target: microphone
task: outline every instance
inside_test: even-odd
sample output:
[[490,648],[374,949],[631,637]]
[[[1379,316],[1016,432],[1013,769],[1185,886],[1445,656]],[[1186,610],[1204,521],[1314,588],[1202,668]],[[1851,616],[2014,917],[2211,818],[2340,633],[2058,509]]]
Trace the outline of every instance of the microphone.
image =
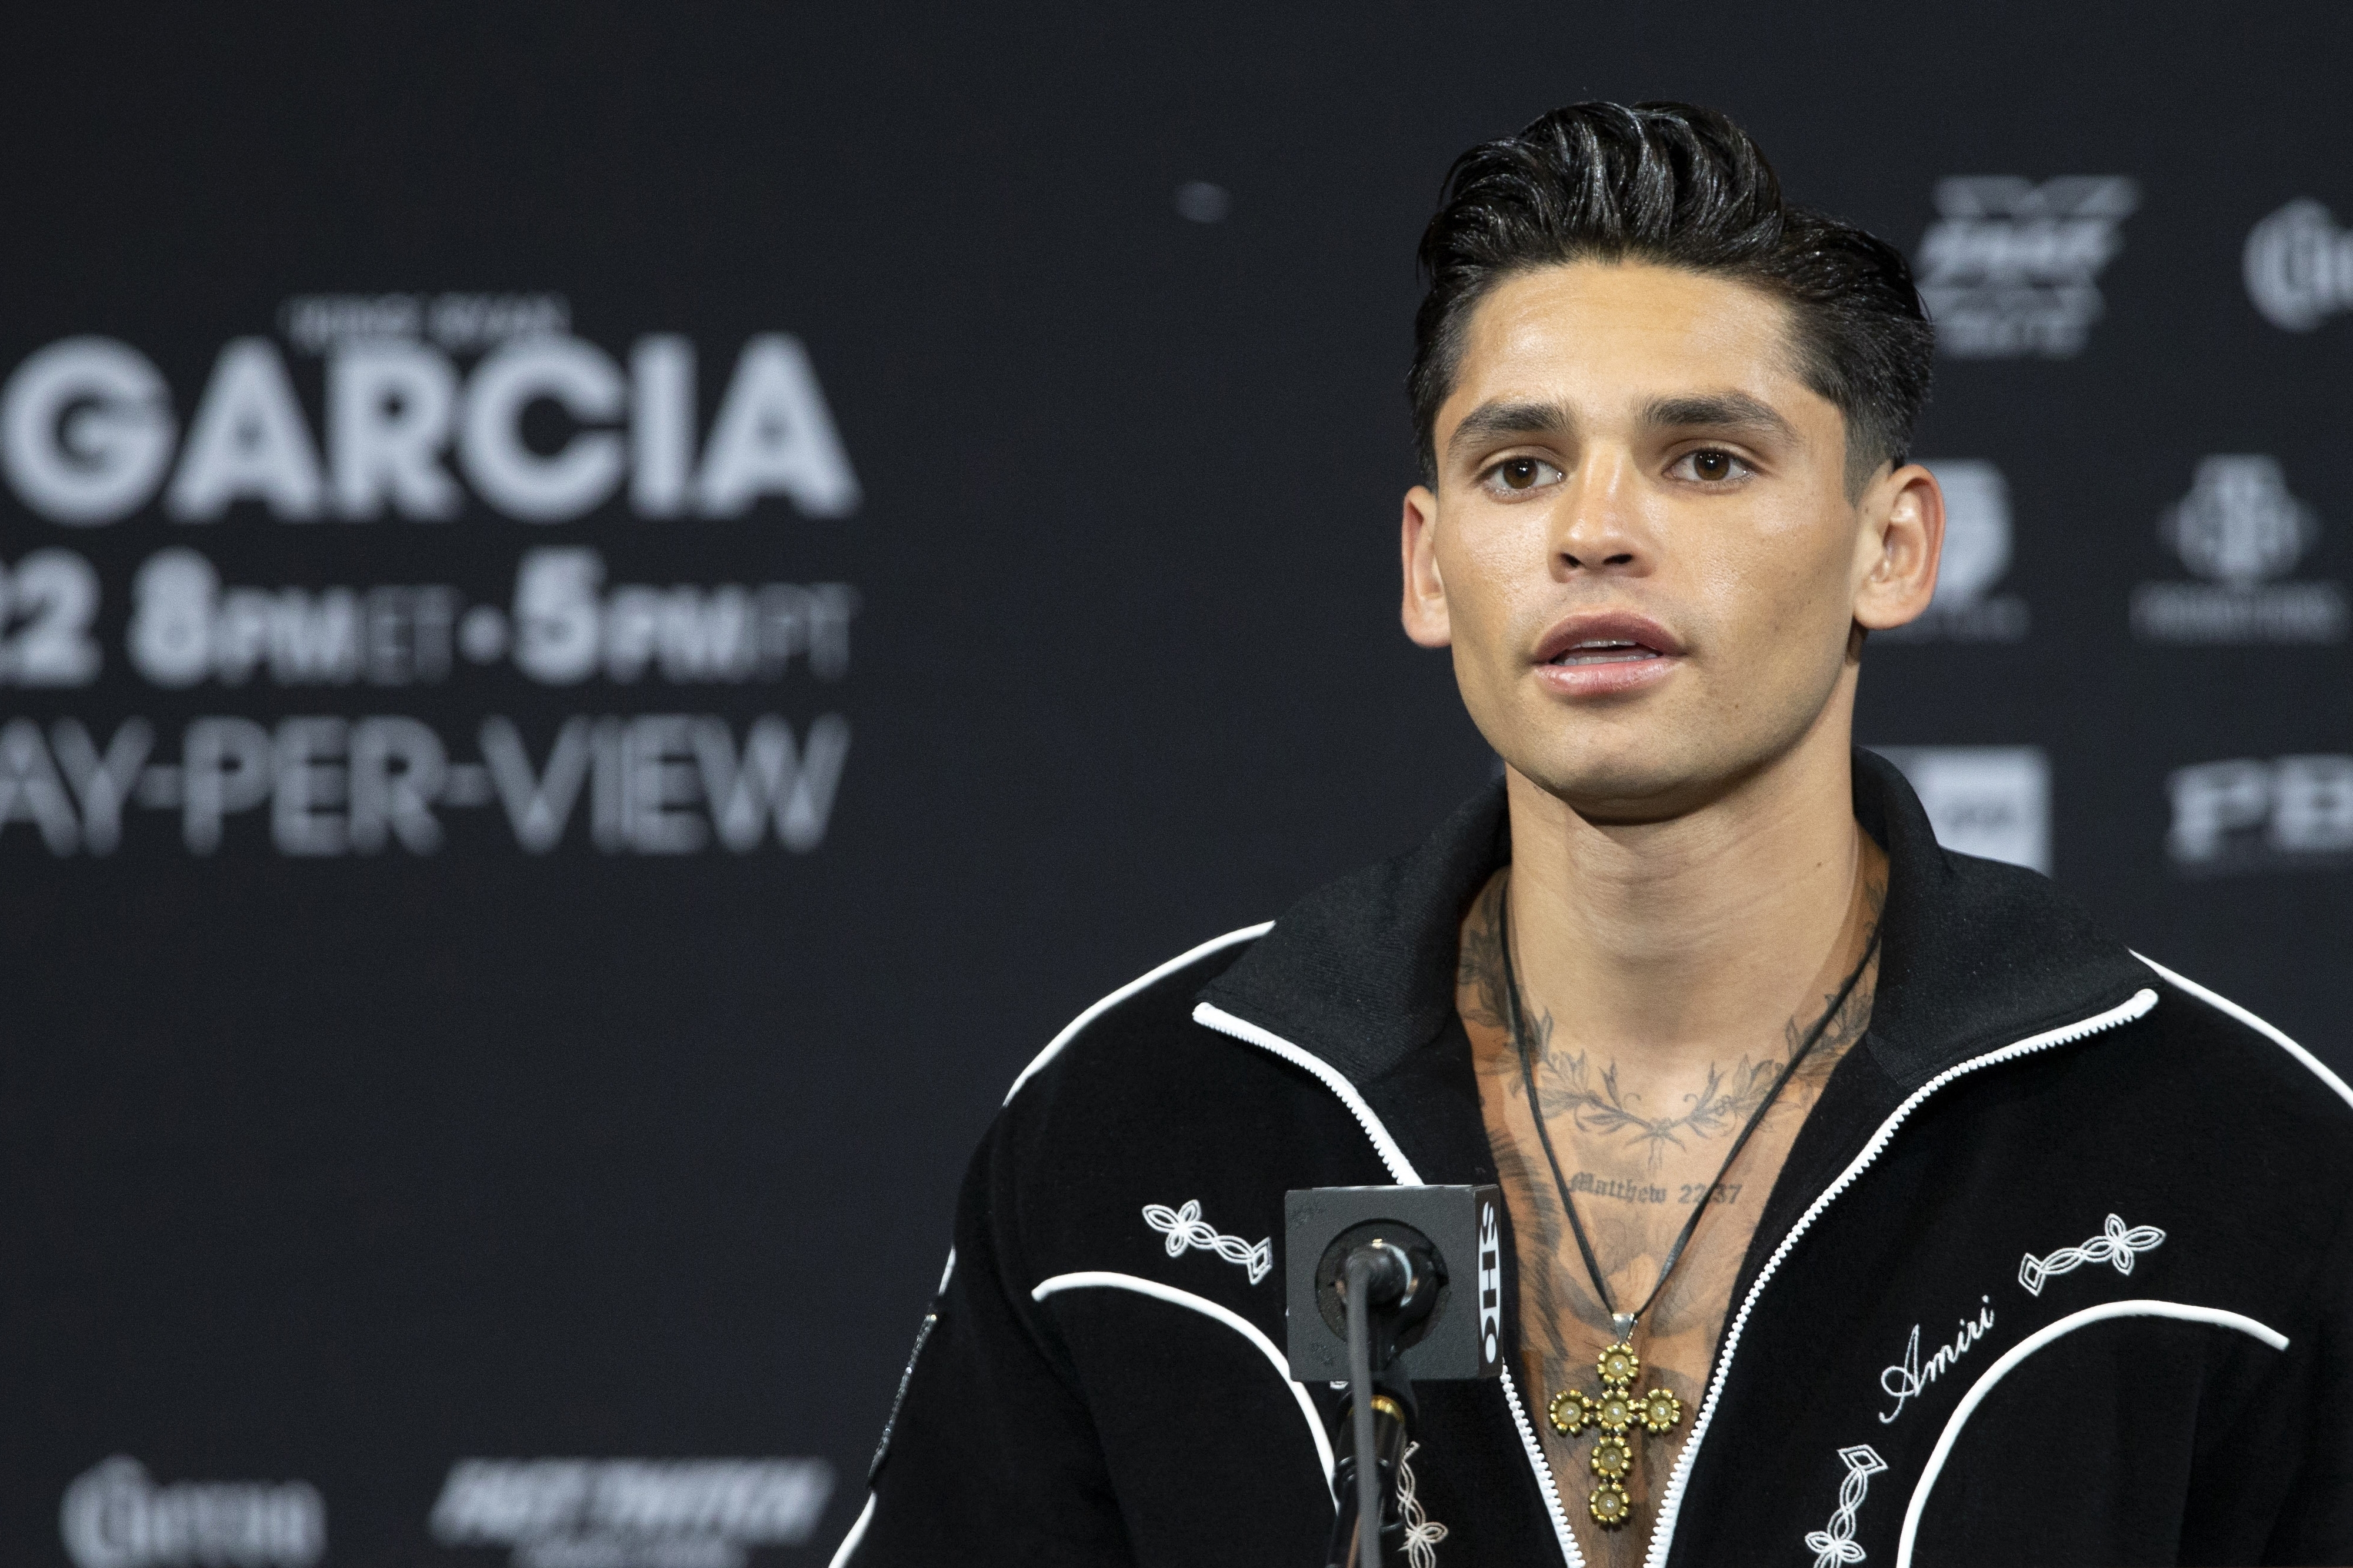
[[[1396,1501],[1415,1411],[1413,1378],[1463,1379],[1495,1375],[1500,1369],[1501,1270],[1499,1189],[1492,1186],[1404,1187],[1313,1188],[1286,1194],[1286,1323],[1291,1375],[1302,1382],[1346,1378],[1349,1393],[1336,1415],[1334,1526],[1325,1568],[1378,1568],[1385,1544],[1401,1548],[1406,1526]],[[1460,1305],[1448,1266],[1449,1253],[1473,1265],[1478,1289]]]

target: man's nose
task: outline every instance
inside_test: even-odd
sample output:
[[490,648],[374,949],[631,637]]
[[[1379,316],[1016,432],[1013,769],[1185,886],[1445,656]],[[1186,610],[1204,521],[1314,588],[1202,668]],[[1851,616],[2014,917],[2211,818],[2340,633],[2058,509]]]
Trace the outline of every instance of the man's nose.
[[1569,479],[1555,512],[1552,545],[1557,569],[1563,573],[1640,573],[1648,569],[1649,556],[1638,500],[1637,474],[1630,453],[1590,452]]

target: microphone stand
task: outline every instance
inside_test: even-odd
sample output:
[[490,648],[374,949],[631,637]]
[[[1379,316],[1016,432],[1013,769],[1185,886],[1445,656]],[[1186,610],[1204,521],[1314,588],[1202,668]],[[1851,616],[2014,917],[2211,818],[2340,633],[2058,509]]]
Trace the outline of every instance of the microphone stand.
[[1380,1568],[1384,1542],[1403,1545],[1404,1523],[1397,1504],[1398,1484],[1414,1415],[1412,1387],[1398,1361],[1398,1335],[1429,1315],[1437,1293],[1434,1261],[1423,1247],[1375,1238],[1350,1251],[1341,1275],[1346,1309],[1350,1392],[1339,1414],[1334,1482],[1337,1505],[1325,1568]]

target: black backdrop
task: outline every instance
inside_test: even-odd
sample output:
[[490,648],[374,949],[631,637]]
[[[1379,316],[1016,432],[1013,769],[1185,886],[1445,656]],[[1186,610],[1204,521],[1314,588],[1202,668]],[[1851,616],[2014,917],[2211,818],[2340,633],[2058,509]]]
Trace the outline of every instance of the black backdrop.
[[859,1507],[864,1460],[943,1252],[955,1176],[1008,1081],[1049,1035],[1103,989],[1415,837],[1493,769],[1444,667],[1395,630],[1394,513],[1410,469],[1401,393],[1416,235],[1451,154],[1560,100],[1676,96],[1725,107],[1759,136],[1793,189],[1904,244],[1931,287],[1948,344],[1920,447],[1967,495],[1968,554],[1926,633],[1870,650],[1861,732],[1903,752],[1951,838],[2042,861],[2144,950],[2260,1010],[2343,1068],[2353,795],[2344,595],[2353,481],[2341,458],[2353,349],[2348,24],[2337,6],[2163,15],[1971,4],[1898,25],[1882,6],[1515,7],[1398,4],[1157,19],[1088,7],[234,10],[19,16],[5,84],[0,698],[0,1555],[19,1563],[516,1563],[523,1568],[821,1562]]

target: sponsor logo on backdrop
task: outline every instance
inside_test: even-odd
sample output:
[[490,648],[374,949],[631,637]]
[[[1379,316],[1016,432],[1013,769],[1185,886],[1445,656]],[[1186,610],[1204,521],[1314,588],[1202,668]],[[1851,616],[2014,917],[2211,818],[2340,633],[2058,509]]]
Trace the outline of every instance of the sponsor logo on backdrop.
[[2051,868],[2051,786],[2048,759],[2042,748],[2027,746],[1910,747],[1875,746],[1871,748],[1899,767],[1918,795],[1942,846],[1956,851],[2019,865],[2048,874]]
[[1938,217],[1923,237],[1915,269],[1921,294],[1936,326],[1940,351],[1962,358],[2072,357],[2081,353],[2105,306],[2097,279],[2122,247],[2121,225],[2138,205],[2137,184],[2123,176],[2062,176],[2037,182],[2015,175],[1956,176],[1938,181],[1934,195]]
[[[503,821],[513,844],[533,854],[582,842],[611,854],[815,849],[824,839],[851,731],[840,713],[719,715],[696,709],[748,687],[768,701],[847,677],[857,590],[838,582],[638,580],[589,545],[545,542],[514,551],[470,530],[415,533],[465,566],[390,583],[327,570],[298,582],[217,565],[216,530],[237,530],[251,555],[255,524],[492,517],[556,526],[592,516],[667,520],[849,515],[861,494],[807,350],[788,333],[754,333],[729,355],[709,420],[698,410],[698,344],[681,333],[649,333],[611,351],[578,332],[560,295],[398,294],[295,298],[279,311],[280,335],[233,338],[185,403],[140,348],[108,337],[70,337],[30,353],[0,384],[0,473],[27,510],[70,530],[161,524],[172,533],[111,584],[79,550],[49,544],[0,565],[0,687],[72,690],[115,672],[111,690],[294,691],[348,690],[357,712],[264,720],[217,710],[164,726],[141,716],[0,715],[0,847],[37,840],[54,855],[111,853],[145,813],[177,824],[179,842],[197,855],[245,841],[301,857],[438,852],[468,813]],[[517,676],[529,686],[610,690],[587,710],[528,725],[496,712],[448,713],[464,687]],[[644,714],[604,710],[622,688],[687,688]]]
[[2249,234],[2244,254],[2244,277],[2251,300],[2266,320],[2284,331],[2311,331],[2333,314],[2353,310],[2353,231],[2339,227],[2329,209],[2311,198],[2293,201],[2256,224]]
[[2200,459],[2189,494],[2164,513],[2158,537],[2202,583],[2147,582],[2137,585],[2131,596],[2131,624],[2137,636],[2149,642],[2193,645],[2337,643],[2347,636],[2348,615],[2345,592],[2336,581],[2283,582],[2319,539],[2320,523],[2313,509],[2291,492],[2278,459],[2263,455],[2221,455]]
[[2000,468],[1984,459],[1923,460],[1937,478],[1946,500],[1947,527],[1936,587],[1931,604],[1917,620],[1873,636],[1882,640],[2012,643],[2022,640],[2031,620],[2026,602],[2015,595],[1992,592],[2010,564],[2012,530],[2010,489]]
[[831,1465],[819,1458],[701,1459],[683,1460],[551,1458],[512,1460],[469,1458],[455,1464],[429,1516],[430,1533],[444,1547],[508,1547],[513,1568],[741,1568],[751,1548],[800,1545],[814,1532],[834,1488]]
[[2176,870],[2193,875],[2353,866],[2353,756],[2321,754],[2209,762],[2174,770],[2166,781],[2171,811],[2166,850]]
[[63,1547],[76,1568],[311,1568],[327,1549],[325,1505],[318,1490],[305,1481],[265,1482],[179,1481],[158,1485],[137,1458],[116,1455],[70,1482],[59,1509]]

